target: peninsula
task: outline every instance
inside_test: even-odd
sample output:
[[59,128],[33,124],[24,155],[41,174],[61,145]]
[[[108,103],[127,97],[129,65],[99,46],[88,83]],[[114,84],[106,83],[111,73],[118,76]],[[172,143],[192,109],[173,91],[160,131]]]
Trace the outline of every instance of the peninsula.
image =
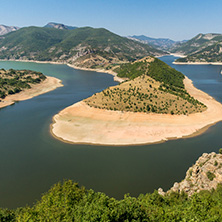
[[10,70],[1,69],[0,72],[0,108],[2,108],[13,104],[17,101],[20,101],[29,99],[44,93],[46,93],[55,89],[62,86],[61,80],[57,79],[58,78],[46,76],[39,72],[28,70],[20,70],[8,69]]
[[69,143],[84,143],[110,145],[121,145],[144,144],[165,141],[171,138],[179,138],[196,134],[210,125],[222,120],[222,105],[207,94],[195,88],[190,80],[181,73],[177,71],[158,59],[153,57],[148,57],[131,63],[122,64],[114,70],[118,73],[118,77],[123,77],[129,79],[117,86],[111,87],[63,110],[53,117],[53,123],[51,126],[51,132],[57,138]]

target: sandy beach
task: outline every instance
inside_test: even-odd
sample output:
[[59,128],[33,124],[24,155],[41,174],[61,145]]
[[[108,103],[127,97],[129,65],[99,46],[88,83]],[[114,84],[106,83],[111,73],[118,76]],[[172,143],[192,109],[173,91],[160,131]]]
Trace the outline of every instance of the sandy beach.
[[69,64],[67,64],[68,66],[73,68],[76,69],[88,71],[91,71],[104,73],[111,74],[113,76],[114,80],[114,81],[121,82],[125,81],[126,79],[118,77],[116,72],[115,72],[111,70],[100,69],[96,69],[84,68]]
[[178,53],[170,53],[171,56],[184,58],[185,56],[186,58],[186,55]]
[[54,77],[51,77],[47,76],[47,77],[42,83],[38,84],[34,84],[31,89],[26,89],[16,94],[6,96],[6,98],[5,99],[1,99],[0,104],[0,108],[2,108],[13,104],[18,101],[21,101],[29,99],[39,95],[42,94],[46,93],[55,89],[59,87],[63,86],[60,80]]
[[174,60],[173,64],[182,65],[222,65],[222,62],[175,62]]
[[194,87],[191,80],[186,77],[184,83],[186,88],[189,93],[208,107],[207,110],[202,113],[190,114],[189,116],[183,115],[157,114],[153,114],[138,113],[115,111],[105,110],[89,107],[85,102],[81,101],[66,108],[53,117],[53,122],[51,126],[51,132],[53,136],[65,142],[74,143],[82,143],[108,145],[122,145],[145,144],[153,143],[179,138],[196,135],[204,131],[211,125],[222,120],[222,105],[210,96],[202,91]]

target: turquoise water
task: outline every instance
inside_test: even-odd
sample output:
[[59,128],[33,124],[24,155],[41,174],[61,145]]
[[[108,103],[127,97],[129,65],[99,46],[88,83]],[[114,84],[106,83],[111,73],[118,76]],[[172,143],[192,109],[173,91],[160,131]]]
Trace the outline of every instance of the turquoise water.
[[[171,187],[175,181],[179,181],[184,178],[186,171],[203,152],[217,151],[222,145],[222,139],[221,134],[222,124],[218,123],[203,134],[194,138],[171,141],[160,144],[137,146],[114,147],[110,146],[75,145],[63,143],[53,138],[48,131],[53,115],[68,106],[108,87],[116,84],[111,75],[100,73],[75,70],[65,65],[40,64],[17,62],[0,62],[0,68],[30,69],[43,72],[44,74],[57,77],[63,81],[64,87],[26,101],[19,102],[14,105],[0,110],[0,207],[14,208],[31,204],[40,198],[42,193],[46,192],[53,184],[64,179],[71,179],[88,188],[103,192],[120,200],[126,192],[133,196],[137,196],[141,193],[151,192],[160,187],[167,189]],[[185,66],[173,65],[177,69],[185,74],[194,81],[194,85],[215,97],[218,101],[222,102],[222,75],[219,74],[221,66]],[[172,65],[174,57],[162,57],[162,60]]]

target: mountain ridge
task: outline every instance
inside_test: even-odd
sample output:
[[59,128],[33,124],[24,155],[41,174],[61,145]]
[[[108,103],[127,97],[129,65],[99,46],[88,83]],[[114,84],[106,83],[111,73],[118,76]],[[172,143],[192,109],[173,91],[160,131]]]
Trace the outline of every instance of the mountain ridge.
[[66,25],[61,23],[60,23],[50,22],[48,23],[43,27],[50,28],[62,29],[73,30],[79,27],[69,26]]
[[19,29],[19,27],[13,26],[0,25],[0,36],[4,35],[10,32],[15,31]]
[[151,46],[130,40],[113,33],[103,28],[99,28],[83,27],[72,30],[41,27],[36,27],[32,26],[19,29],[19,30],[13,33],[9,33],[0,40],[0,59],[23,60],[30,60],[45,61],[65,63],[77,66],[83,68],[88,68],[97,69],[95,68],[111,69],[115,64],[132,61],[149,55],[154,55],[156,56],[165,54],[164,52],[156,49]]
[[167,38],[154,38],[143,35],[135,35],[131,36],[128,36],[128,38],[138,41],[143,42],[141,43],[149,44],[156,48],[161,50],[170,51],[171,48],[176,46],[178,44],[184,42],[186,42],[186,40],[180,41],[175,41],[171,39]]
[[171,50],[171,52],[176,53],[181,53],[185,55],[187,57],[177,59],[176,62],[195,62],[199,63],[214,62],[221,62],[222,60],[222,34],[216,33],[210,33],[204,34],[200,33],[188,41],[184,43],[178,44],[175,48]]

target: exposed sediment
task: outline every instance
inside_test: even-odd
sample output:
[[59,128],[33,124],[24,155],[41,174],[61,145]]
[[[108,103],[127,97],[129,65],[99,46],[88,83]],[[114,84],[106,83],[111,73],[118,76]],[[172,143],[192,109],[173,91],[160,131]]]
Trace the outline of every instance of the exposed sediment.
[[53,123],[51,126],[51,133],[57,138],[70,143],[84,143],[110,145],[122,145],[143,144],[154,143],[188,136],[197,135],[197,133],[211,125],[222,120],[222,105],[209,95],[194,87],[191,80],[186,77],[184,81],[185,87],[189,94],[207,106],[207,110],[201,113],[198,113],[187,115],[154,114],[126,112],[105,110],[92,107],[90,107],[83,101],[77,103],[63,110],[53,117]]

